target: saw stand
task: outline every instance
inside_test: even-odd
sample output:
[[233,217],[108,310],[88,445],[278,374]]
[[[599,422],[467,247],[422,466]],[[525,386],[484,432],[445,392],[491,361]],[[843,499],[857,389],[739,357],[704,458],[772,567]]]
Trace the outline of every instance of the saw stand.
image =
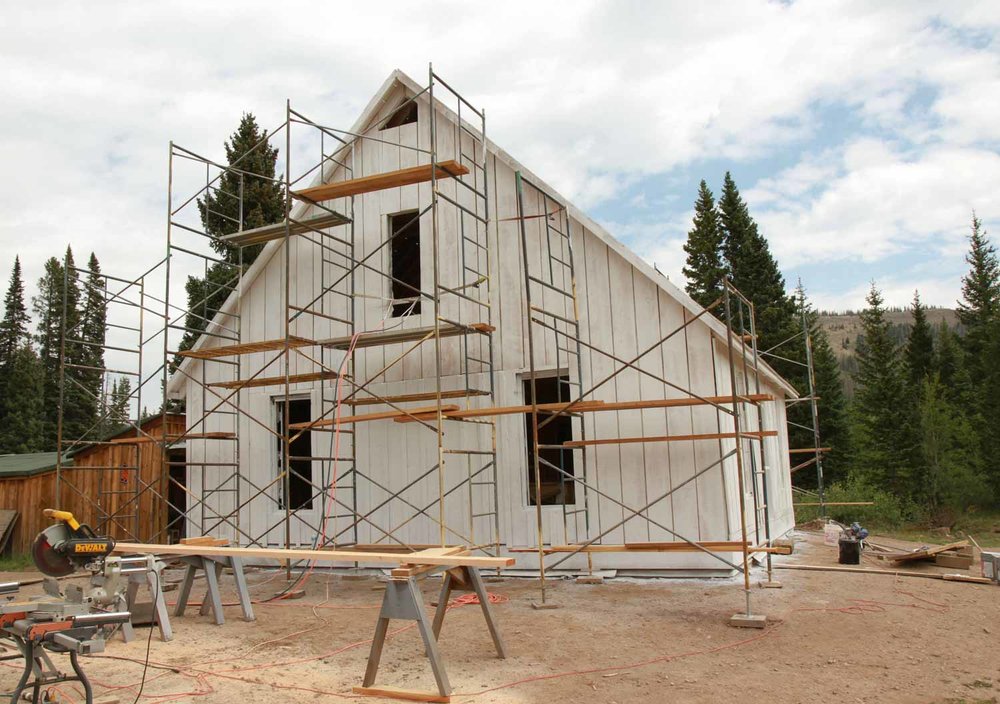
[[[504,645],[490,608],[488,595],[478,569],[464,566],[451,568],[427,565],[403,565],[391,571],[391,578],[387,583],[362,686],[353,688],[354,693],[392,698],[429,702],[449,702],[452,691],[437,644],[452,591],[474,592],[478,597],[485,620],[499,658],[506,658]],[[437,686],[437,693],[408,690],[384,686],[374,686],[383,648],[391,619],[414,620],[424,642],[425,649]],[[428,621],[417,580],[446,569],[433,622]]]

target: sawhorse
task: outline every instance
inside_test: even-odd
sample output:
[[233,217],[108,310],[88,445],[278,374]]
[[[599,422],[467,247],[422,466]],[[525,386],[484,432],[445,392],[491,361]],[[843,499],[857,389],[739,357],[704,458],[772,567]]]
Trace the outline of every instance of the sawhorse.
[[[478,569],[466,566],[451,568],[428,566],[404,567],[392,570],[392,577],[387,583],[362,686],[353,688],[354,693],[429,702],[449,702],[452,690],[436,643],[448,608],[448,601],[453,591],[470,591],[476,594],[499,658],[506,658],[504,645],[490,608],[488,595]],[[383,648],[391,619],[414,620],[424,642],[425,649],[437,686],[437,694],[382,686],[374,686]],[[416,579],[446,569],[434,619],[431,624],[424,608]]]
[[220,626],[225,623],[219,580],[225,567],[229,567],[233,573],[238,597],[244,620],[251,621],[255,619],[241,559],[236,557],[200,556],[183,556],[176,558],[187,564],[184,578],[178,596],[175,612],[175,616],[183,616],[189,599],[196,573],[200,570],[204,572],[207,589],[199,611],[200,615],[205,615],[211,610],[215,623]]

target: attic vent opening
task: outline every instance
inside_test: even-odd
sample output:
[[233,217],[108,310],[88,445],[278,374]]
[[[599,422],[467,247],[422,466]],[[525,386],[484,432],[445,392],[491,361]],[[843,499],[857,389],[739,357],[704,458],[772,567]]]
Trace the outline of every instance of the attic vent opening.
[[420,220],[418,210],[390,215],[388,219],[389,233],[392,238],[390,267],[392,308],[392,318],[421,313],[420,289],[421,281],[420,258]]
[[384,130],[399,127],[408,124],[417,123],[418,119],[418,108],[416,102],[412,100],[408,100],[396,110],[379,130]]

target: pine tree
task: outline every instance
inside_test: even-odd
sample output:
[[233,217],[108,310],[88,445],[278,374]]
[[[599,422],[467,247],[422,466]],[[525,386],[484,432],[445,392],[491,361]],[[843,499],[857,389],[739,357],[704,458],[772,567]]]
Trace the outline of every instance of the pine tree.
[[108,418],[111,429],[115,429],[129,422],[129,409],[130,397],[132,392],[130,380],[126,377],[114,380],[108,404]]
[[968,403],[971,382],[965,369],[964,360],[964,353],[958,339],[946,322],[942,320],[938,327],[937,336],[934,347],[933,370],[945,392],[953,402]]
[[924,379],[932,372],[934,361],[934,354],[932,330],[926,315],[926,309],[920,301],[919,292],[915,290],[912,306],[912,313],[913,323],[909,333],[905,349],[905,362],[913,397],[917,399],[922,392]]
[[43,275],[38,282],[38,295],[32,299],[33,308],[38,324],[36,338],[42,371],[43,425],[43,450],[54,450],[56,446],[60,374],[60,348],[62,337],[62,318],[64,276],[62,263],[54,257],[45,262]]
[[30,452],[42,449],[41,406],[41,372],[37,357],[31,347],[31,340],[28,327],[31,321],[25,306],[23,282],[19,258],[15,258],[10,282],[4,302],[4,316],[0,326],[0,453]]
[[[60,396],[60,366],[62,357],[67,363],[79,366],[86,364],[85,349],[69,331],[78,331],[80,322],[80,287],[71,248],[67,247],[63,263],[52,257],[46,262],[43,275],[38,283],[39,294],[31,301],[38,323],[37,338],[43,381],[43,449],[52,450],[56,449]],[[89,427],[88,420],[94,418],[96,401],[82,392],[83,376],[80,369],[68,368],[63,386],[63,440],[73,440],[81,438]]]
[[979,219],[973,214],[971,233],[969,238],[970,250],[965,259],[970,268],[968,274],[962,278],[962,300],[958,302],[958,316],[965,329],[964,343],[969,371],[972,379],[979,379],[990,362],[985,356],[992,324],[1000,312],[1000,266],[995,249],[988,239]]
[[[695,213],[692,227],[683,248],[687,255],[686,264],[682,271],[687,280],[685,289],[690,296],[703,307],[708,307],[722,295],[723,289],[721,282],[726,274],[726,270],[722,257],[722,248],[723,242],[719,216],[715,204],[714,197],[705,180],[700,183],[698,198],[695,204]],[[717,306],[710,311],[717,316],[722,316],[721,306]]]
[[955,404],[949,401],[948,396],[937,375],[933,373],[922,381],[919,409],[921,457],[925,472],[921,486],[923,490],[923,505],[927,507],[930,520],[937,525],[952,525],[956,517],[972,506],[988,506],[992,500],[991,490],[982,473],[982,464],[976,432],[968,419]]
[[8,289],[4,301],[4,316],[0,326],[0,374],[13,359],[14,355],[29,338],[28,326],[31,322],[24,303],[24,289],[19,258],[15,256],[15,260]]
[[0,389],[0,417],[4,418],[0,425],[0,453],[21,453],[42,451],[49,448],[43,436],[43,379],[41,362],[26,340],[16,351],[10,363],[9,372],[3,380]]
[[[754,304],[756,329],[759,337],[758,348],[762,350],[771,349],[799,332],[800,325],[797,319],[795,302],[786,293],[785,282],[777,263],[771,254],[767,241],[760,233],[729,172],[727,172],[718,206],[723,237],[723,251],[733,285]],[[777,371],[794,384],[802,378],[801,366],[776,359],[771,360]],[[780,355],[802,363],[803,354],[790,348],[779,351]]]
[[[266,134],[257,124],[253,114],[244,113],[237,129],[224,144],[228,163],[239,171],[227,170],[198,204],[204,231],[217,238],[241,230],[252,229],[284,220],[285,205],[280,175],[276,180],[274,171],[279,150],[263,140]],[[223,261],[213,263],[207,267],[204,277],[190,276],[187,282],[188,308],[185,325],[188,329],[180,343],[179,350],[190,349],[227,298],[238,280],[241,265],[244,270],[252,264],[262,249],[263,245],[238,248],[213,238],[211,245],[222,257]]]
[[852,476],[875,487],[889,491],[900,498],[911,499],[914,492],[914,479],[920,476],[920,470],[911,464],[918,449],[914,411],[906,396],[903,365],[899,351],[892,339],[882,296],[874,284],[867,298],[868,307],[861,312],[862,336],[857,349],[858,372],[855,376],[856,392],[852,409]]
[[91,253],[88,263],[88,274],[86,279],[84,301],[79,323],[79,338],[84,344],[80,344],[80,356],[91,369],[81,370],[80,379],[83,385],[82,396],[88,399],[87,410],[93,410],[93,415],[82,419],[88,426],[98,421],[98,409],[103,399],[103,372],[98,370],[105,368],[104,349],[106,334],[107,302],[107,281],[101,274],[100,264],[95,254]]

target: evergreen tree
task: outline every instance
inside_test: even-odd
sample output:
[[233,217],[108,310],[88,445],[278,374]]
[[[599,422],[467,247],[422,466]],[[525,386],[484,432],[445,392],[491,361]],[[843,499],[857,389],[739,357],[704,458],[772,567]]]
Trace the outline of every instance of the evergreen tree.
[[[38,283],[39,292],[32,302],[38,325],[36,337],[42,371],[43,425],[43,449],[52,450],[56,449],[60,394],[60,362],[61,353],[68,364],[85,365],[84,348],[69,331],[78,330],[80,322],[80,288],[71,248],[67,247],[63,263],[52,257],[46,262],[43,274]],[[63,402],[63,440],[79,439],[89,427],[88,420],[94,417],[95,400],[86,396],[82,390],[83,370],[68,368],[65,375]],[[63,351],[63,331],[67,332]]]
[[912,392],[914,398],[918,398],[922,392],[924,379],[931,373],[934,362],[934,354],[932,330],[926,315],[926,309],[920,301],[919,292],[915,291],[913,300],[912,309],[913,326],[910,330],[905,349],[905,361]]
[[43,425],[43,450],[54,450],[56,446],[60,372],[60,346],[62,338],[62,316],[64,279],[63,264],[53,256],[45,262],[43,275],[38,282],[38,295],[33,298],[33,308],[38,324],[36,338],[42,371]]
[[970,249],[965,259],[970,268],[968,274],[962,278],[962,300],[958,302],[958,316],[965,329],[964,344],[970,376],[979,380],[990,362],[985,354],[993,321],[997,319],[1000,308],[1000,266],[995,249],[988,239],[979,219],[973,214],[971,233],[969,238]]
[[890,326],[880,291],[873,285],[867,299],[868,307],[861,312],[862,336],[857,349],[858,372],[855,376],[856,392],[852,409],[852,474],[861,481],[890,492],[903,499],[912,499],[914,480],[921,473],[912,463],[918,447],[913,407],[906,400],[903,364],[899,352],[890,335]]
[[994,495],[1000,500],[1000,463],[996,458],[1000,457],[1000,369],[998,363],[1000,359],[1000,319],[991,325],[983,352],[984,357],[992,362],[985,365],[981,377],[977,378],[975,411],[969,414],[971,419],[980,429],[980,447],[983,457],[988,459],[984,464],[985,474],[993,489]]
[[110,428],[113,429],[129,423],[129,407],[130,397],[132,392],[130,380],[126,376],[114,381],[110,395],[108,417]]
[[[819,323],[819,316],[807,300],[804,289],[800,283],[795,295],[799,302],[800,319],[804,312],[806,324],[809,330],[812,353],[815,393],[818,398],[818,413],[821,444],[832,448],[823,458],[824,483],[828,486],[846,476],[850,442],[846,399],[843,388],[840,366],[826,332]],[[794,447],[803,448],[812,447],[814,442],[811,431],[805,429],[812,427],[810,403],[798,403],[787,409],[788,418],[794,425],[789,427],[790,442]],[[804,469],[794,475],[796,487],[816,488],[816,474],[814,469]],[[802,373],[793,383],[803,396],[809,393],[808,377]],[[781,349],[782,354],[796,347],[791,343]],[[794,345],[803,348],[804,342],[797,339]]]
[[4,316],[0,326],[0,373],[11,363],[15,354],[29,339],[29,332],[28,327],[31,322],[24,303],[24,291],[21,268],[19,258],[15,256],[15,260],[8,289],[4,301]]
[[0,324],[0,453],[32,452],[42,448],[41,408],[41,372],[37,357],[31,347],[28,326],[31,322],[25,306],[23,282],[19,257],[15,259],[10,282],[4,302],[4,316]]
[[922,482],[924,497],[923,504],[928,510],[930,520],[937,525],[951,525],[956,517],[971,506],[985,506],[991,502],[991,491],[981,472],[982,464],[976,432],[966,416],[952,403],[936,374],[932,374],[922,381],[919,410],[922,464],[927,469]]
[[[283,220],[285,207],[282,187],[274,173],[279,149],[264,141],[266,133],[258,126],[253,114],[244,113],[237,129],[224,144],[228,164],[238,170],[227,170],[198,204],[204,231],[216,238],[239,231],[259,227]],[[223,261],[213,263],[207,267],[204,277],[189,277],[186,286],[189,313],[184,324],[188,329],[179,345],[181,350],[190,349],[229,295],[238,280],[241,265],[245,271],[259,254],[264,245],[246,247],[241,250],[218,239],[212,239],[211,245],[222,257]]]
[[951,401],[967,404],[970,397],[971,382],[966,371],[964,363],[964,354],[958,338],[943,319],[938,327],[937,337],[934,348],[933,365],[932,371],[936,374],[942,388]]
[[85,361],[84,365],[92,369],[80,370],[80,380],[83,386],[82,395],[87,401],[86,408],[94,413],[82,419],[89,426],[97,421],[98,407],[104,404],[98,400],[103,400],[103,372],[97,370],[105,368],[104,347],[106,337],[107,297],[107,281],[101,274],[100,264],[95,254],[91,253],[89,261],[84,300],[77,334],[71,334],[70,337],[78,337],[82,342],[79,350],[81,358]]
[[[784,280],[777,263],[771,254],[767,241],[760,233],[729,172],[727,172],[718,206],[723,237],[723,251],[733,285],[753,303],[759,349],[767,351],[800,332],[795,303],[787,294]],[[801,385],[802,375],[801,366],[775,358],[772,364],[780,374],[797,386]],[[782,348],[780,355],[802,363],[804,355],[798,350]]]
[[[687,280],[685,289],[690,296],[703,307],[707,307],[717,300],[723,293],[722,281],[727,272],[722,257],[722,248],[723,242],[719,216],[715,204],[714,197],[705,180],[700,183],[698,198],[695,204],[695,213],[692,227],[683,248],[687,255],[686,264],[682,271]],[[722,316],[721,304],[710,311],[717,316]]]
[[0,453],[15,453],[36,452],[48,449],[43,433],[44,422],[43,411],[43,378],[41,362],[28,342],[24,341],[14,354],[9,364],[8,373],[4,375],[0,389],[0,439]]

